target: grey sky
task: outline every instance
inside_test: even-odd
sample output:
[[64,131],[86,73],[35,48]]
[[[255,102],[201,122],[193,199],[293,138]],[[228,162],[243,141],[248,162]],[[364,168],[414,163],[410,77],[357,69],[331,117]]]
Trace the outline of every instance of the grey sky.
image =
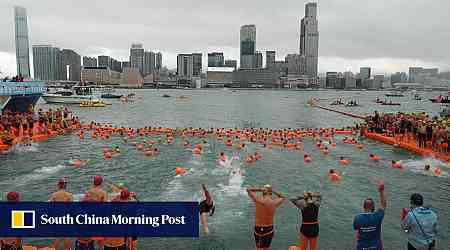
[[[169,0],[159,1],[137,0],[129,1],[123,0],[0,0],[0,25],[2,32],[0,39],[0,69],[10,73],[15,70],[13,5],[21,5],[27,9],[30,38],[30,47],[34,44],[50,44],[63,48],[71,48],[83,55],[96,56],[104,53],[125,61],[128,57],[130,44],[134,42],[142,42],[147,50],[162,51],[164,64],[171,68],[176,67],[176,53],[193,52],[224,51],[226,59],[230,58],[238,60],[239,50],[239,27],[244,24],[255,24],[257,28],[257,51],[276,50],[278,59],[283,59],[287,53],[298,53],[299,22],[304,14],[304,4],[308,1],[296,0],[284,0],[280,1],[266,0],[196,0]],[[449,0],[319,0],[318,5],[318,14],[320,39],[319,52],[319,71],[358,71],[360,66],[372,66],[375,72],[407,71],[407,67],[417,65],[430,67],[435,66],[445,70],[450,70],[450,22],[447,21],[450,8]]]

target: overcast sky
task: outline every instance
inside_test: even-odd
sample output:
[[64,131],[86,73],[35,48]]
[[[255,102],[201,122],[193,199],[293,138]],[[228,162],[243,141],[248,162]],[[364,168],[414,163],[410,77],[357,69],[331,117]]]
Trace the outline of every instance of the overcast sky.
[[[171,68],[176,68],[176,53],[224,51],[226,59],[239,59],[239,29],[242,24],[255,24],[257,28],[257,51],[276,50],[277,59],[283,59],[287,53],[299,53],[299,23],[304,14],[304,4],[308,1],[296,0],[195,0],[130,0],[0,0],[0,71],[11,74],[15,73],[15,57],[13,5],[19,5],[27,8],[30,43],[30,49],[32,44],[50,44],[63,48],[70,48],[82,55],[95,56],[102,54],[110,55],[120,60],[128,60],[129,48],[132,42],[142,42],[145,49],[163,52],[163,64]],[[398,71],[407,71],[409,66],[439,67],[441,71],[450,70],[450,23],[449,19],[450,1],[446,0],[319,0],[318,5],[319,43],[319,71],[359,71],[359,66],[371,66],[374,73],[388,73]],[[206,67],[206,53],[203,67]]]

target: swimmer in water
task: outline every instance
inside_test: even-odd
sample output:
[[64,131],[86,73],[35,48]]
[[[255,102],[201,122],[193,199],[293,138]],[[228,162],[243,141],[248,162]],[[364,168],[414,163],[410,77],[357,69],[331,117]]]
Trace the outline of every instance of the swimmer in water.
[[120,153],[120,150],[119,146],[116,146],[114,150],[115,153],[118,154]]
[[220,152],[219,159],[220,161],[225,163],[227,160],[227,156],[223,153],[225,152]]
[[[73,200],[73,194],[69,192],[66,191],[67,183],[66,179],[62,178],[57,183],[58,190],[50,195],[50,201],[53,202],[72,202]],[[61,240],[63,240],[64,249],[67,250],[71,249],[71,243],[69,239],[70,238],[64,238],[62,239],[58,238],[53,240],[53,246],[55,250],[59,250],[60,248]]]
[[207,188],[205,184],[202,184],[202,188],[205,198],[205,200],[201,201],[200,204],[200,217],[203,228],[203,230],[205,234],[209,234],[209,230],[206,213],[209,213],[210,216],[214,215],[215,209],[214,203],[212,197]]
[[431,166],[427,164],[427,165],[424,166],[424,171],[429,172],[431,167]]

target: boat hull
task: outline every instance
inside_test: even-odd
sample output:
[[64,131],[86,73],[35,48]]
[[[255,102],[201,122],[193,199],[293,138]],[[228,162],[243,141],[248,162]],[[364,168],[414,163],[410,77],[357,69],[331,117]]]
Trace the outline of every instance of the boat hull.
[[15,112],[24,113],[28,111],[28,107],[32,104],[33,108],[41,96],[41,94],[32,94],[30,95],[18,95],[10,96],[9,100],[5,105],[2,110],[2,111],[9,110]]
[[91,96],[65,96],[48,94],[44,94],[42,97],[46,102],[47,103],[67,104],[80,104],[84,101],[87,101],[95,99]]

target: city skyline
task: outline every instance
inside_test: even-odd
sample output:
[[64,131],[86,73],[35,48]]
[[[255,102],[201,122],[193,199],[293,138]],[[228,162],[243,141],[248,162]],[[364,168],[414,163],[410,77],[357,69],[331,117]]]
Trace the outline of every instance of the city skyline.
[[[0,69],[7,74],[15,72],[15,56],[12,7],[17,4],[27,8],[30,42],[30,47],[35,44],[52,44],[58,47],[73,49],[83,56],[96,56],[104,54],[125,61],[129,55],[129,45],[135,41],[142,42],[147,49],[164,53],[164,64],[172,69],[176,68],[176,54],[181,53],[190,53],[196,51],[203,53],[203,65],[207,65],[207,53],[215,51],[223,52],[226,60],[230,59],[239,60],[239,27],[248,23],[255,24],[258,29],[257,51],[275,50],[278,61],[287,55],[298,51],[299,23],[304,14],[305,4],[310,1],[287,2],[284,7],[271,2],[259,1],[252,1],[236,4],[232,1],[218,13],[216,9],[220,2],[212,1],[199,8],[193,9],[195,15],[187,17],[183,22],[168,21],[178,13],[192,7],[182,2],[174,1],[170,3],[179,7],[170,9],[167,3],[150,3],[152,8],[122,6],[104,1],[95,1],[101,6],[106,7],[109,14],[99,12],[92,15],[96,8],[86,11],[91,17],[77,15],[75,10],[86,9],[82,3],[73,3],[61,1],[61,5],[49,7],[52,1],[40,1],[36,3],[32,1],[20,0],[0,3],[0,26],[5,27],[5,32],[0,39]],[[375,73],[391,73],[399,71],[407,72],[410,66],[438,67],[443,71],[449,70],[449,54],[441,52],[446,50],[446,41],[450,41],[447,24],[439,21],[446,16],[442,7],[449,3],[442,1],[441,5],[401,1],[388,5],[381,3],[360,4],[348,1],[324,1],[318,3],[318,12],[320,27],[319,71],[322,75],[327,71],[358,71],[361,66],[371,66]],[[147,21],[144,9],[155,11],[155,16]],[[225,15],[235,15],[236,18],[219,20]],[[411,17],[429,15],[418,21]],[[210,18],[207,23],[201,21],[213,15],[219,18]],[[383,12],[383,19],[378,18],[380,12]],[[407,11],[395,12],[403,7]],[[204,18],[199,18],[200,12],[204,13]],[[66,7],[75,11],[65,12]],[[62,8],[59,13],[55,8]],[[54,10],[49,14],[48,9]],[[256,6],[254,11],[252,5]]]

